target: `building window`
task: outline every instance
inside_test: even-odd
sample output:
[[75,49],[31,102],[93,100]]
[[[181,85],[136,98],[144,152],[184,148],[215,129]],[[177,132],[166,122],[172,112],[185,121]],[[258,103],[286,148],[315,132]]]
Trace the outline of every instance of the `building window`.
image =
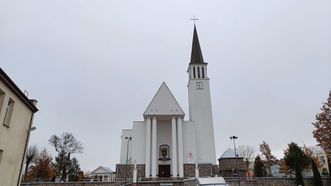
[[2,108],[5,96],[5,94],[0,88],[0,114],[2,109]]
[[205,77],[204,68],[205,67],[201,67],[202,69],[202,78],[204,78]]
[[170,160],[170,154],[169,145],[161,145],[159,148],[159,160],[165,161]]
[[196,78],[195,67],[193,67],[193,78]]
[[6,110],[3,124],[4,125],[8,127],[9,127],[13,111],[14,106],[14,102],[15,103],[13,99],[9,98],[9,99]]
[[0,151],[0,165],[1,163],[1,162],[3,154],[3,150],[1,148]]
[[319,159],[320,157],[320,161],[322,165],[326,164],[326,162],[324,156],[320,156]]
[[198,67],[197,66],[198,78],[200,78],[200,68]]

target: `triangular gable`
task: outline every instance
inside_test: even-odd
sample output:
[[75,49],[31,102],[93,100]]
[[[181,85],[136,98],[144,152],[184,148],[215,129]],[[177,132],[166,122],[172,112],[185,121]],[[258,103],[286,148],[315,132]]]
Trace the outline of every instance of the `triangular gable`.
[[100,166],[98,168],[91,172],[91,174],[110,174],[114,172],[110,169],[106,167]]
[[153,98],[151,102],[144,113],[144,116],[149,115],[185,115],[185,114],[178,103],[166,84],[164,81]]

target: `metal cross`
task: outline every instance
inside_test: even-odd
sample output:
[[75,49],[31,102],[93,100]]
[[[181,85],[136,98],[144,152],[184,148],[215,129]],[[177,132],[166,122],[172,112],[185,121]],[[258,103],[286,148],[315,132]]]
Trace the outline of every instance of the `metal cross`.
[[195,22],[193,23],[195,24],[197,20],[200,20],[196,18],[194,14],[193,18],[189,19]]

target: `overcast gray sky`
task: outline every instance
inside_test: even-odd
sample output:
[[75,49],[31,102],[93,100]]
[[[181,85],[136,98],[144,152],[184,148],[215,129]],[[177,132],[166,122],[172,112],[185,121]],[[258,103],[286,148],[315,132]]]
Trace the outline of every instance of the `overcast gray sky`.
[[208,63],[212,97],[217,158],[232,144],[228,136],[233,135],[239,136],[237,145],[253,145],[256,149],[263,140],[270,144],[272,151],[280,158],[286,145],[292,141],[302,144],[314,145],[315,141],[312,136],[313,122],[331,87],[331,2],[327,0],[312,1],[308,0],[237,0],[165,1],[145,0],[135,1],[123,0],[119,1],[105,0],[92,1],[82,0],[40,0],[18,1],[0,0],[0,65],[17,84],[20,88],[29,92],[29,98],[37,98],[40,111],[36,115],[34,124],[38,129],[32,132],[31,143],[48,149],[55,155],[54,151],[47,141],[53,133],[59,135],[68,130],[85,145],[84,153],[76,156],[79,160],[82,169],[91,171],[101,165],[114,169],[119,160],[120,148],[120,137],[122,128],[132,128],[132,120],[142,120],[143,113],[162,82],[166,82],[188,117],[187,76],[186,71],[190,57],[193,28],[193,24],[190,18],[195,14],[200,20],[196,22],[204,59]]

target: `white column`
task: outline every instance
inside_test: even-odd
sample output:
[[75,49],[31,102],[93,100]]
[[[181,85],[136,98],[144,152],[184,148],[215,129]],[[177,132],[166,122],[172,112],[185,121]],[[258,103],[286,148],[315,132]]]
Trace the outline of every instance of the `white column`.
[[177,119],[178,125],[177,123],[178,127],[177,125],[178,133],[178,167],[179,177],[184,177],[183,166],[183,142],[182,125],[182,120],[181,116],[178,116]]
[[133,176],[133,183],[136,183],[137,181],[137,168],[136,163],[134,163]]
[[199,176],[199,170],[198,163],[196,163],[195,166],[195,177],[198,178]]
[[156,167],[157,151],[157,123],[156,116],[153,116],[152,125],[152,177],[156,178]]
[[150,177],[150,156],[151,150],[150,152],[151,140],[150,142],[151,138],[151,120],[150,116],[147,116],[146,123],[146,144],[145,161],[145,176],[146,178]]
[[176,125],[176,117],[174,116],[172,116],[172,134],[171,132],[172,136],[172,175],[173,177],[177,177],[177,142],[176,137],[177,139],[176,128],[177,128]]

